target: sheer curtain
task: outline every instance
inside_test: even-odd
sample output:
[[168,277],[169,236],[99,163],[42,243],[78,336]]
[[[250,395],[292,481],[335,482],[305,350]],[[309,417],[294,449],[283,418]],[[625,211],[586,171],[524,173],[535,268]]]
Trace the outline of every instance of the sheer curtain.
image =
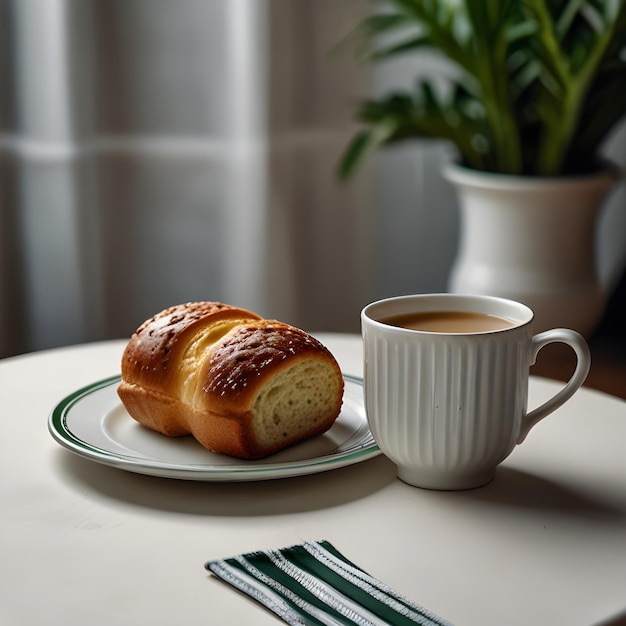
[[[445,290],[458,236],[456,198],[438,173],[446,146],[416,142],[383,151],[349,184],[337,183],[334,167],[352,131],[353,104],[364,95],[414,80],[412,58],[382,64],[370,72],[357,67],[350,52],[331,58],[328,53],[371,7],[365,0],[0,0],[0,356],[86,341],[128,336],[141,321],[166,306],[193,299],[221,300],[316,331],[359,331],[359,309],[370,299],[402,293]],[[598,236],[601,273],[609,287],[626,263],[626,198],[623,185],[604,215]],[[626,167],[626,125],[611,140],[607,153]]]
[[340,186],[334,178],[334,166],[351,130],[349,123],[353,100],[366,89],[366,78],[348,56],[330,60],[329,51],[363,14],[364,3],[355,0],[0,0],[0,95],[1,221],[0,292],[0,353],[6,354],[103,338],[128,336],[144,318],[173,303],[197,299],[222,300],[314,330],[358,330],[358,310],[367,298],[367,180]]

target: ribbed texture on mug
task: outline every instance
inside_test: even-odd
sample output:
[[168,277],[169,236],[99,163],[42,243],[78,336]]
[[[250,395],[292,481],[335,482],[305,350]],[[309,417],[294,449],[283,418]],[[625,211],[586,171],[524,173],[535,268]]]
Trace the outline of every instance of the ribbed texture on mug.
[[426,473],[444,471],[454,473],[479,472],[494,467],[515,447],[521,417],[526,407],[527,384],[520,384],[520,379],[527,379],[527,365],[524,333],[510,333],[510,339],[494,341],[488,336],[454,337],[452,342],[447,336],[436,337],[422,344],[372,336],[365,344],[366,407],[372,433],[383,451],[399,465],[418,466]]

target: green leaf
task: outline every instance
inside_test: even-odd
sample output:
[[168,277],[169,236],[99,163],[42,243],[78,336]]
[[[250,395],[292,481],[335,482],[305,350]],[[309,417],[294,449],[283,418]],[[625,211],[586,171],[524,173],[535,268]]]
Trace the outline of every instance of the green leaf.
[[454,72],[420,80],[415,90],[398,91],[360,105],[357,116],[364,126],[356,135],[342,158],[342,176],[351,175],[366,156],[382,145],[423,137],[436,137],[455,144],[464,163],[480,169],[516,174],[550,175],[580,170],[596,159],[601,142],[626,114],[625,76],[626,52],[626,0],[373,0],[379,9],[355,29],[362,38],[361,59],[372,63],[409,53],[415,54],[416,76],[425,74],[419,59],[420,51],[434,51],[450,63]]
[[403,41],[390,46],[373,51],[367,56],[367,60],[372,61],[376,61],[421,48],[431,47],[430,40],[426,37],[422,36],[418,36],[405,41]]
[[357,167],[367,154],[372,152],[385,142],[390,139],[396,129],[396,124],[394,120],[390,118],[385,118],[368,130],[361,131],[354,137],[340,162],[339,169],[339,176],[343,179],[347,179],[353,175]]

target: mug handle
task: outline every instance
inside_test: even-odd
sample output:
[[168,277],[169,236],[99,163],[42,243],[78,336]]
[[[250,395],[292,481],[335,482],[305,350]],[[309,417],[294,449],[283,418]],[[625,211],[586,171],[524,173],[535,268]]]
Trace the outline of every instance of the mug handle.
[[582,386],[588,374],[591,363],[591,356],[589,348],[585,340],[578,332],[569,329],[557,328],[540,333],[532,337],[531,354],[531,364],[534,364],[538,353],[548,343],[558,342],[566,344],[572,348],[576,354],[577,360],[575,371],[565,386],[553,397],[523,417],[517,444],[522,444],[532,427],[571,398],[576,391]]

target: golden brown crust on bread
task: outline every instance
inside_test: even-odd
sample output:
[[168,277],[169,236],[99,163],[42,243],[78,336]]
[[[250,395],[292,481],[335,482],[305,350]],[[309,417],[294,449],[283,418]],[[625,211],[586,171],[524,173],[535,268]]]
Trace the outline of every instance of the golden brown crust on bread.
[[302,330],[274,320],[261,320],[240,325],[235,333],[228,335],[213,352],[208,362],[208,369],[203,387],[212,406],[224,414],[237,413],[242,403],[248,405],[263,381],[262,375],[266,375],[272,371],[279,368],[289,359],[303,358],[311,354],[317,357],[323,355],[327,358],[335,360],[323,345]]
[[261,458],[303,439],[323,432],[332,426],[340,411],[343,392],[343,379],[336,360],[321,343],[300,329],[274,320],[265,320],[251,312],[219,303],[199,302],[170,307],[143,323],[132,336],[122,358],[122,381],[118,389],[119,396],[132,417],[145,426],[169,436],[191,434],[209,450],[244,458]]
[[121,367],[122,379],[163,390],[172,384],[175,377],[181,352],[185,350],[188,337],[194,333],[198,326],[203,326],[210,321],[215,324],[220,323],[225,325],[241,320],[259,320],[259,316],[246,310],[215,302],[190,302],[165,309],[144,322],[134,333],[125,351]]

